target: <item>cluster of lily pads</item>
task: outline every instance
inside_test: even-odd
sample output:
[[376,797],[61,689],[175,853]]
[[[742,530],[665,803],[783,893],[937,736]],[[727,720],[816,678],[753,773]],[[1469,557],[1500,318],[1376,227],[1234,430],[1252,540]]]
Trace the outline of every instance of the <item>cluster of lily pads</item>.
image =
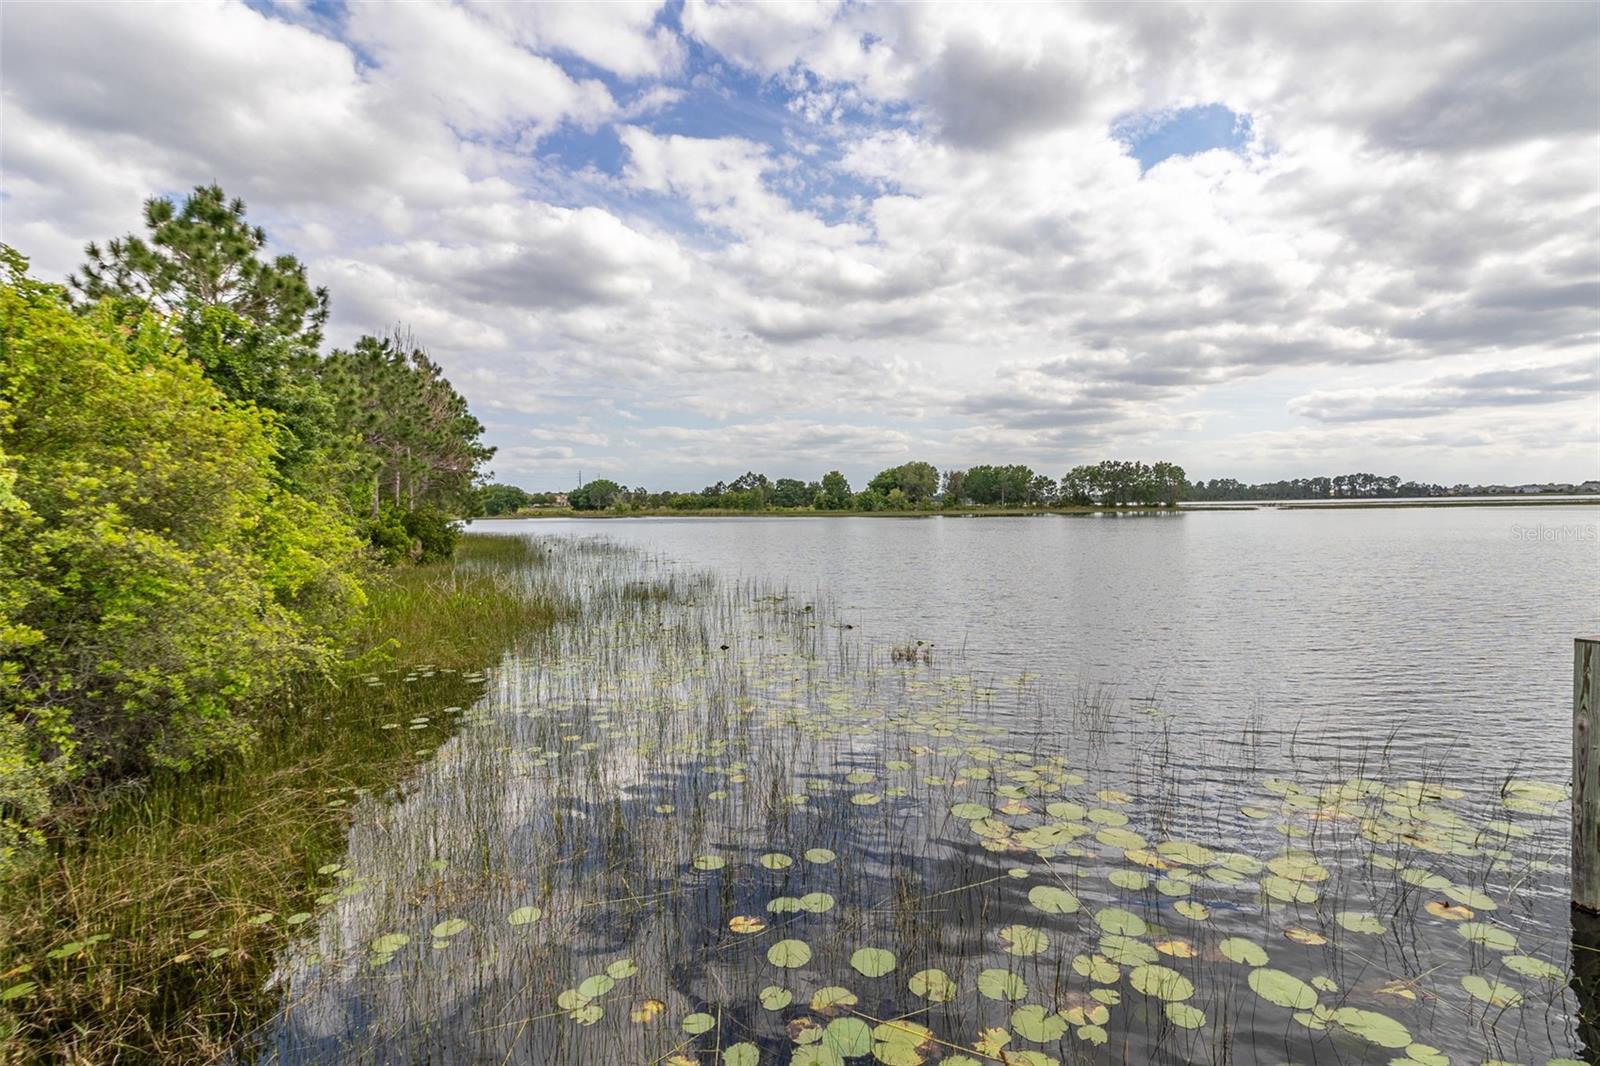
[[[1565,787],[1549,781],[1485,781],[1375,763],[1351,774],[1281,756],[1266,770],[1232,767],[1231,777],[1088,745],[1059,693],[1034,677],[995,681],[950,658],[896,663],[861,630],[844,628],[824,601],[698,580],[659,596],[605,592],[651,579],[636,557],[570,555],[569,587],[589,589],[588,608],[559,647],[500,664],[481,703],[454,716],[461,729],[398,800],[370,803],[352,831],[349,867],[367,891],[339,897],[280,975],[290,1003],[264,1048],[280,1062],[462,1056],[515,1061],[821,1066],[1144,1061],[1297,1061],[1566,1064],[1576,1061],[1564,912],[1546,886],[1567,803]],[[1150,716],[1122,715],[1110,727],[1135,736]]]

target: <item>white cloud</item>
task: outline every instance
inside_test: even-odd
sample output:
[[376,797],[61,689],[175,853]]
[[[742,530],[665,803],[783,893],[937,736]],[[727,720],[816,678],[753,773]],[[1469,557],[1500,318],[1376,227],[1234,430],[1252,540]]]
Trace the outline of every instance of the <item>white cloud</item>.
[[[1333,7],[1317,5],[983,5],[686,3],[679,13],[654,2],[619,4],[352,5],[342,17],[205,2],[171,12],[145,5],[10,5],[3,40],[3,234],[56,276],[74,267],[83,241],[135,228],[141,198],[219,179],[334,291],[335,339],[408,321],[491,421],[507,469],[542,477],[540,463],[578,461],[629,480],[703,482],[766,463],[774,475],[921,455],[942,465],[1017,457],[1049,470],[1105,455],[1164,449],[1194,470],[1285,476],[1406,462],[1405,476],[1518,479],[1589,476],[1600,433],[1592,392],[1600,323],[1600,137],[1600,34],[1578,5]],[[1174,156],[1144,173],[1110,132],[1113,122],[1215,101],[1251,118],[1245,150]]]

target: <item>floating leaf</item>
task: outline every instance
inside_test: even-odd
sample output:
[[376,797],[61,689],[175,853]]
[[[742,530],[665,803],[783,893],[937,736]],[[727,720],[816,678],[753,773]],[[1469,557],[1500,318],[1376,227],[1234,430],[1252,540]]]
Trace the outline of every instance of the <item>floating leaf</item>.
[[1081,906],[1080,902],[1074,894],[1066,889],[1055,885],[1041,884],[1030,888],[1028,895],[1029,902],[1037,909],[1048,914],[1068,914],[1077,912]]
[[768,928],[765,920],[756,916],[747,916],[741,915],[730,918],[728,924],[731,931],[741,934],[749,934],[758,933]]
[[[1129,975],[1130,984],[1142,994],[1167,1001],[1180,1001],[1188,999],[1194,994],[1194,985],[1189,979],[1177,971],[1161,965],[1147,964],[1133,968]],[[1253,976],[1261,971],[1252,971]]]
[[615,980],[620,980],[632,977],[639,973],[639,967],[630,959],[621,959],[608,964],[605,971],[607,976]]
[[723,1066],[757,1066],[760,1059],[760,1052],[757,1045],[746,1042],[740,1042],[732,1045],[723,1050],[721,1060]]
[[811,999],[811,1009],[815,1012],[823,1014],[837,1013],[841,1009],[856,1005],[859,1001],[857,996],[846,988],[835,986],[827,986],[814,993]]
[[1378,918],[1371,912],[1346,910],[1337,913],[1336,920],[1343,927],[1351,932],[1376,935],[1384,933],[1387,929]]
[[827,864],[835,861],[836,855],[832,850],[821,847],[808,849],[803,853],[803,857],[809,862],[815,864]]
[[1310,885],[1301,881],[1274,875],[1262,878],[1260,883],[1263,891],[1271,898],[1282,902],[1307,904],[1316,902],[1319,897],[1318,891]]
[[432,935],[435,939],[444,940],[454,937],[468,928],[468,922],[459,918],[450,918],[437,923],[431,930]]
[[1524,955],[1508,955],[1502,961],[1506,967],[1519,974],[1526,977],[1556,981],[1564,981],[1567,975],[1565,971],[1543,960]]
[[706,1033],[716,1026],[716,1019],[712,1015],[702,1012],[695,1012],[685,1017],[681,1023],[681,1030],[690,1035],[698,1035]]
[[724,857],[713,854],[704,854],[694,858],[692,864],[695,869],[702,871],[716,871],[725,867],[727,861]]
[[759,857],[758,862],[765,868],[771,870],[779,870],[791,867],[794,861],[791,856],[780,853],[767,853]]
[[608,974],[600,974],[585,978],[578,986],[579,993],[591,1000],[601,997],[615,987],[616,980]]
[[1046,1043],[1055,1041],[1065,1034],[1067,1027],[1066,1019],[1040,1005],[1029,1005],[1019,1008],[1013,1012],[1010,1020],[1012,1028],[1025,1039],[1038,1043]]
[[1095,912],[1094,919],[1101,929],[1108,933],[1134,937],[1143,936],[1148,928],[1143,919],[1129,911],[1118,907],[1107,907]]
[[1231,961],[1254,967],[1265,966],[1269,960],[1267,952],[1253,941],[1240,937],[1228,937],[1219,944],[1219,949],[1222,955]]
[[542,915],[542,911],[538,906],[529,905],[515,908],[508,916],[507,920],[510,925],[517,926],[529,924],[538,920]]
[[1262,998],[1278,1006],[1299,1010],[1307,1010],[1318,1004],[1319,998],[1314,988],[1299,978],[1284,971],[1265,967],[1260,967],[1252,970],[1247,979],[1250,987]]
[[1468,941],[1482,945],[1492,950],[1502,952],[1514,952],[1517,945],[1516,937],[1508,931],[1484,922],[1473,921],[1460,924],[1456,928],[1458,933]]
[[773,1011],[779,1011],[789,1006],[793,998],[793,994],[788,990],[772,984],[763,988],[757,997],[764,1008]]
[[809,913],[818,914],[824,913],[832,909],[835,904],[835,899],[831,894],[824,892],[812,892],[800,897],[799,902],[800,909]]
[[825,1029],[822,1040],[822,1046],[830,1048],[843,1058],[852,1058],[870,1054],[873,1049],[872,1027],[866,1022],[857,1017],[843,1017],[832,1020]]
[[1029,990],[1021,977],[1007,970],[992,968],[983,970],[979,975],[977,985],[979,992],[987,998],[995,1000],[1014,1001],[1023,999]]
[[1462,977],[1461,982],[1463,987],[1472,997],[1497,1008],[1508,1008],[1516,1006],[1522,1002],[1523,997],[1516,989],[1497,981],[1491,981],[1480,975],[1475,974]]
[[1493,899],[1483,892],[1469,886],[1450,884],[1442,889],[1443,894],[1459,905],[1481,911],[1487,911],[1497,909],[1497,904]]
[[1188,900],[1181,900],[1174,905],[1174,909],[1180,914],[1195,921],[1204,921],[1210,918],[1210,910],[1203,904]]
[[785,939],[774,944],[767,950],[767,959],[774,965],[786,968],[797,968],[805,965],[810,961],[812,954],[810,947],[803,941],[795,939]]
[[1164,1006],[1164,1011],[1167,1017],[1173,1024],[1182,1029],[1191,1030],[1202,1028],[1206,1023],[1206,1015],[1202,1010],[1191,1005],[1178,1002],[1166,1002]]
[[789,1066],[844,1066],[844,1061],[837,1051],[820,1043],[797,1047],[789,1061]]
[[1404,1048],[1411,1043],[1411,1037],[1404,1025],[1397,1020],[1379,1012],[1343,1006],[1328,1013],[1327,1022],[1380,1047],[1392,1049]]
[[1049,948],[1049,937],[1043,930],[1019,924],[1002,928],[997,934],[1005,945],[1005,950],[1012,955],[1029,956],[1041,954]]
[[881,977],[894,970],[896,963],[894,954],[881,948],[862,948],[853,953],[850,960],[851,967],[869,978]]
[[909,990],[915,995],[935,1003],[949,1002],[955,998],[957,991],[956,985],[945,971],[938,969],[925,969],[912,975],[908,983]]
[[375,955],[392,955],[410,942],[410,937],[402,933],[390,933],[375,938],[369,946],[369,950]]
[[1474,911],[1464,906],[1452,905],[1444,901],[1428,901],[1423,908],[1429,913],[1440,918],[1451,921],[1464,921],[1474,916]]

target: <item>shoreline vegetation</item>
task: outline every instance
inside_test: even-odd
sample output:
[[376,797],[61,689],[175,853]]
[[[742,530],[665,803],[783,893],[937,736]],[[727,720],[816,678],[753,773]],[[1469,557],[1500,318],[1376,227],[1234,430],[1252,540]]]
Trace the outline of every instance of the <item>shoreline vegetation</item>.
[[456,731],[458,711],[482,695],[484,674],[504,653],[540,640],[570,610],[559,597],[526,583],[525,573],[542,562],[540,547],[523,537],[467,534],[454,558],[395,571],[371,587],[370,607],[354,640],[368,655],[335,678],[305,678],[288,688],[259,723],[260,736],[249,752],[190,772],[161,771],[62,813],[63,825],[44,856],[0,883],[0,912],[7,916],[0,948],[0,988],[28,988],[0,1002],[0,1063],[206,1062],[224,1055],[279,1007],[279,994],[267,984],[280,949],[336,895],[324,887],[345,853],[347,827],[359,802],[390,803],[404,778]]
[[0,244],[0,1063],[213,1061],[276,999],[265,983],[277,951],[329,894],[305,887],[343,852],[345,813],[365,797],[385,794],[452,729],[439,707],[471,704],[483,675],[514,642],[547,630],[563,608],[529,581],[537,551],[519,538],[459,538],[494,450],[482,444],[483,427],[423,348],[404,330],[323,352],[329,298],[292,255],[268,256],[264,231],[246,222],[244,204],[207,185],[182,201],[147,200],[143,233],[86,246],[84,268],[63,287],[31,277],[23,254]]

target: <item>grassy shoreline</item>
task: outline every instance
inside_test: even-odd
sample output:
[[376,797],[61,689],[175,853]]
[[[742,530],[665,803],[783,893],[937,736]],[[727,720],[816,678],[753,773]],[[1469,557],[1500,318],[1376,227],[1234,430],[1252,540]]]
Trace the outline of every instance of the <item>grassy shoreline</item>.
[[[536,638],[562,614],[561,605],[536,598],[512,578],[514,568],[537,564],[540,549],[522,537],[465,536],[456,561],[396,572],[375,589],[359,643],[363,664],[336,680],[306,679],[279,698],[250,757],[196,773],[151,777],[76,813],[58,832],[47,855],[0,886],[0,1036],[0,1063],[205,1062],[217,1058],[275,1009],[276,996],[263,988],[278,950],[299,928],[291,917],[315,912],[329,890],[327,868],[342,858],[348,809],[366,795],[384,795],[456,728],[446,708],[466,706],[483,690],[481,671],[519,641]],[[385,671],[391,684],[370,682]]]

